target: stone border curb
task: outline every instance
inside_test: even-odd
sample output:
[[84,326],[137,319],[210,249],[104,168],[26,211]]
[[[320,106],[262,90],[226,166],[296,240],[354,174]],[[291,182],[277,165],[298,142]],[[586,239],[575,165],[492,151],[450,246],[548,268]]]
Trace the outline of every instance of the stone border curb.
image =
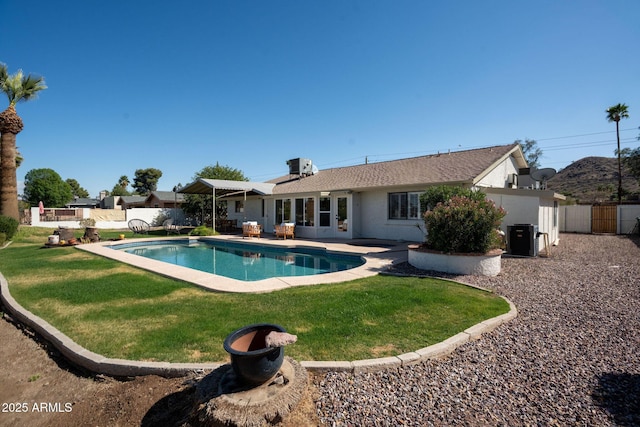
[[[185,376],[192,372],[214,371],[224,363],[180,363],[136,361],[107,358],[83,348],[43,319],[35,315],[18,304],[10,293],[6,279],[0,272],[0,300],[15,318],[32,329],[55,347],[71,362],[90,371],[116,377],[127,376],[157,375],[165,377],[176,377]],[[391,357],[350,361],[307,361],[299,362],[305,369],[315,372],[339,371],[357,373],[378,371],[416,364],[426,360],[442,358],[450,354],[458,347],[470,341],[478,339],[484,334],[517,317],[517,309],[511,301],[501,296],[510,306],[509,312],[481,322],[439,343],[411,352]],[[487,290],[476,286],[465,284],[480,289]]]
[[134,361],[128,360],[107,358],[83,348],[43,319],[27,310],[15,301],[9,291],[7,282],[4,276],[0,272],[0,299],[9,312],[18,320],[29,327],[53,345],[63,355],[74,364],[91,371],[117,377],[122,376],[157,375],[165,377],[179,377],[195,371],[212,371],[222,365],[221,363],[201,364],[157,362]]

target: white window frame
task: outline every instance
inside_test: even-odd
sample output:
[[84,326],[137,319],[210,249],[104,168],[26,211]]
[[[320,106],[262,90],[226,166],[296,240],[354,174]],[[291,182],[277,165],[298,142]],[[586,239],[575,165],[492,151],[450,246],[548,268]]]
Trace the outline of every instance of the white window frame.
[[[315,227],[315,215],[316,197],[303,197],[294,199],[294,214],[296,226],[307,227]],[[302,212],[299,212],[299,208],[301,208]]]
[[[410,220],[421,219],[421,215],[420,196],[423,192],[394,192],[392,193],[388,193],[388,219],[393,220]],[[392,212],[392,207],[394,207],[396,212]]]

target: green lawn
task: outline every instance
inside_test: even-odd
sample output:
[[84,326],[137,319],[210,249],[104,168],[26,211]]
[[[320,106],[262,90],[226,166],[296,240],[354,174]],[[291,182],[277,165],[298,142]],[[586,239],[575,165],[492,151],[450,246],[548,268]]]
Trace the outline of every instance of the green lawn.
[[[508,312],[508,304],[496,295],[443,280],[378,276],[343,283],[300,287],[264,294],[229,294],[210,292],[117,262],[80,251],[72,247],[42,249],[51,229],[22,227],[11,245],[0,252],[0,271],[8,281],[12,295],[21,305],[49,322],[83,347],[107,357],[129,359],[177,362],[220,362],[228,359],[221,344],[230,332],[247,324],[264,322],[280,324],[299,338],[297,343],[287,347],[286,354],[298,360],[353,360],[402,354],[439,342],[481,321]],[[120,231],[100,231],[103,239],[117,236]]]

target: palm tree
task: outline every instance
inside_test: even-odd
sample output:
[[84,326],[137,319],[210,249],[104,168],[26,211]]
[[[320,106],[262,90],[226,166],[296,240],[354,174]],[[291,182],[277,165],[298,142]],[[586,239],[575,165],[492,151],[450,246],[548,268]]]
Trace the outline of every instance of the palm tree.
[[20,167],[24,159],[20,152],[19,151],[17,146],[16,149],[16,169]]
[[129,184],[130,183],[128,177],[125,175],[124,175],[120,177],[118,181],[118,185],[125,191]]
[[625,104],[620,104],[620,103],[611,107],[606,110],[607,116],[607,121],[616,123],[617,143],[618,167],[618,203],[621,203],[622,193],[622,181],[621,158],[620,140],[619,131],[619,121],[624,118],[629,118],[628,110],[628,106]]
[[16,171],[17,167],[16,160],[16,135],[23,130],[23,120],[16,114],[15,105],[19,102],[25,102],[36,97],[38,92],[47,88],[43,78],[30,75],[24,76],[22,70],[18,70],[15,74],[9,75],[5,64],[0,63],[0,90],[7,95],[9,102],[9,107],[0,114],[0,215],[10,216],[19,221]]

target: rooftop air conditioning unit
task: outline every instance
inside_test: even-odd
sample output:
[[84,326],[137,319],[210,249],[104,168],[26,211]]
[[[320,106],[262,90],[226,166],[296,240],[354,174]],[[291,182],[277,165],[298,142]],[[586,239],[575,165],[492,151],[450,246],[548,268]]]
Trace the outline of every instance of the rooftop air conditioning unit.
[[313,167],[311,159],[299,158],[291,159],[286,162],[289,167],[289,174],[294,175],[311,175],[313,171]]

